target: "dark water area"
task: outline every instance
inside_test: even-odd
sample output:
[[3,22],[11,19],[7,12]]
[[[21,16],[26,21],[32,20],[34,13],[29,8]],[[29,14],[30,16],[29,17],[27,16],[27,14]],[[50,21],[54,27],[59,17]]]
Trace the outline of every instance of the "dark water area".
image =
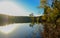
[[17,25],[18,27],[10,33],[6,34],[5,34],[0,31],[0,38],[42,38],[43,26],[42,24],[35,24],[32,26],[30,26],[30,23],[20,23]]

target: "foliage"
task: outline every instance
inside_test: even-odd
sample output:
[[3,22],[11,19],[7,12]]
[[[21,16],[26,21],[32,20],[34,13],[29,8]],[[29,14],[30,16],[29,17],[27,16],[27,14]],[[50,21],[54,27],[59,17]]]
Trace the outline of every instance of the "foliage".
[[[45,34],[44,34],[44,38],[60,38],[57,36],[60,36],[59,32],[60,34],[60,29],[59,31],[60,27],[60,1],[56,0],[53,0],[53,5],[52,3],[53,7],[52,7],[45,5],[44,8],[44,14],[43,15],[45,16],[42,16],[42,20],[44,20],[45,20],[45,22],[43,21],[44,25],[44,33],[47,33]],[[48,30],[48,31],[47,32],[47,30]],[[47,34],[47,35],[46,36],[46,34]],[[53,34],[54,34],[54,35],[53,36]]]

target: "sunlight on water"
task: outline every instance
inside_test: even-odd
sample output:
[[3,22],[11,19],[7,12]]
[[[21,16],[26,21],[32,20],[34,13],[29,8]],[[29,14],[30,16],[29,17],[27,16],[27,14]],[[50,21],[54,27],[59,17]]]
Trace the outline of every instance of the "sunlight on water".
[[11,25],[1,26],[0,27],[0,31],[3,33],[8,34],[12,32],[12,31],[18,27],[18,24],[9,24]]
[[41,33],[43,32],[43,28],[42,24],[35,24],[31,26],[29,25],[32,23],[13,23],[15,24],[11,24],[4,26],[0,26],[0,38],[25,38],[26,37],[31,38],[35,36],[40,38],[41,37],[42,37]]

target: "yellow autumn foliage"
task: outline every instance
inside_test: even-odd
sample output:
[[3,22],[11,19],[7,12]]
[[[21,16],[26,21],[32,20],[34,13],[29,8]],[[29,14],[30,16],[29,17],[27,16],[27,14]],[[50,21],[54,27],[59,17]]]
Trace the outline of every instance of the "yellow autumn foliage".
[[42,19],[44,20],[48,19],[47,18],[45,13],[43,17],[42,15]]
[[55,15],[59,13],[59,10],[56,8],[54,8],[52,12],[54,13],[52,14],[56,14]]
[[48,13],[52,12],[51,11],[51,8],[49,6],[46,11]]

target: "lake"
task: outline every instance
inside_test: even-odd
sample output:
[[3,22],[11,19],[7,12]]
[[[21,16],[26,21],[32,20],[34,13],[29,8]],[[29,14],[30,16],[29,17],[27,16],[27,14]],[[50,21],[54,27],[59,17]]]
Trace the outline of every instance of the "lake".
[[[7,33],[1,32],[1,26],[0,29],[0,38],[42,38],[42,33],[44,29],[43,28],[42,24],[35,24],[31,26],[31,23],[13,23],[15,24],[11,24],[12,28],[13,28],[14,25],[16,28],[14,28],[14,30],[13,30],[9,33]],[[6,31],[8,27],[7,27],[5,28],[3,29],[6,29]],[[11,29],[8,29],[10,32]],[[8,24],[8,26],[9,26],[9,25]],[[7,31],[7,32],[8,32],[9,31]]]

